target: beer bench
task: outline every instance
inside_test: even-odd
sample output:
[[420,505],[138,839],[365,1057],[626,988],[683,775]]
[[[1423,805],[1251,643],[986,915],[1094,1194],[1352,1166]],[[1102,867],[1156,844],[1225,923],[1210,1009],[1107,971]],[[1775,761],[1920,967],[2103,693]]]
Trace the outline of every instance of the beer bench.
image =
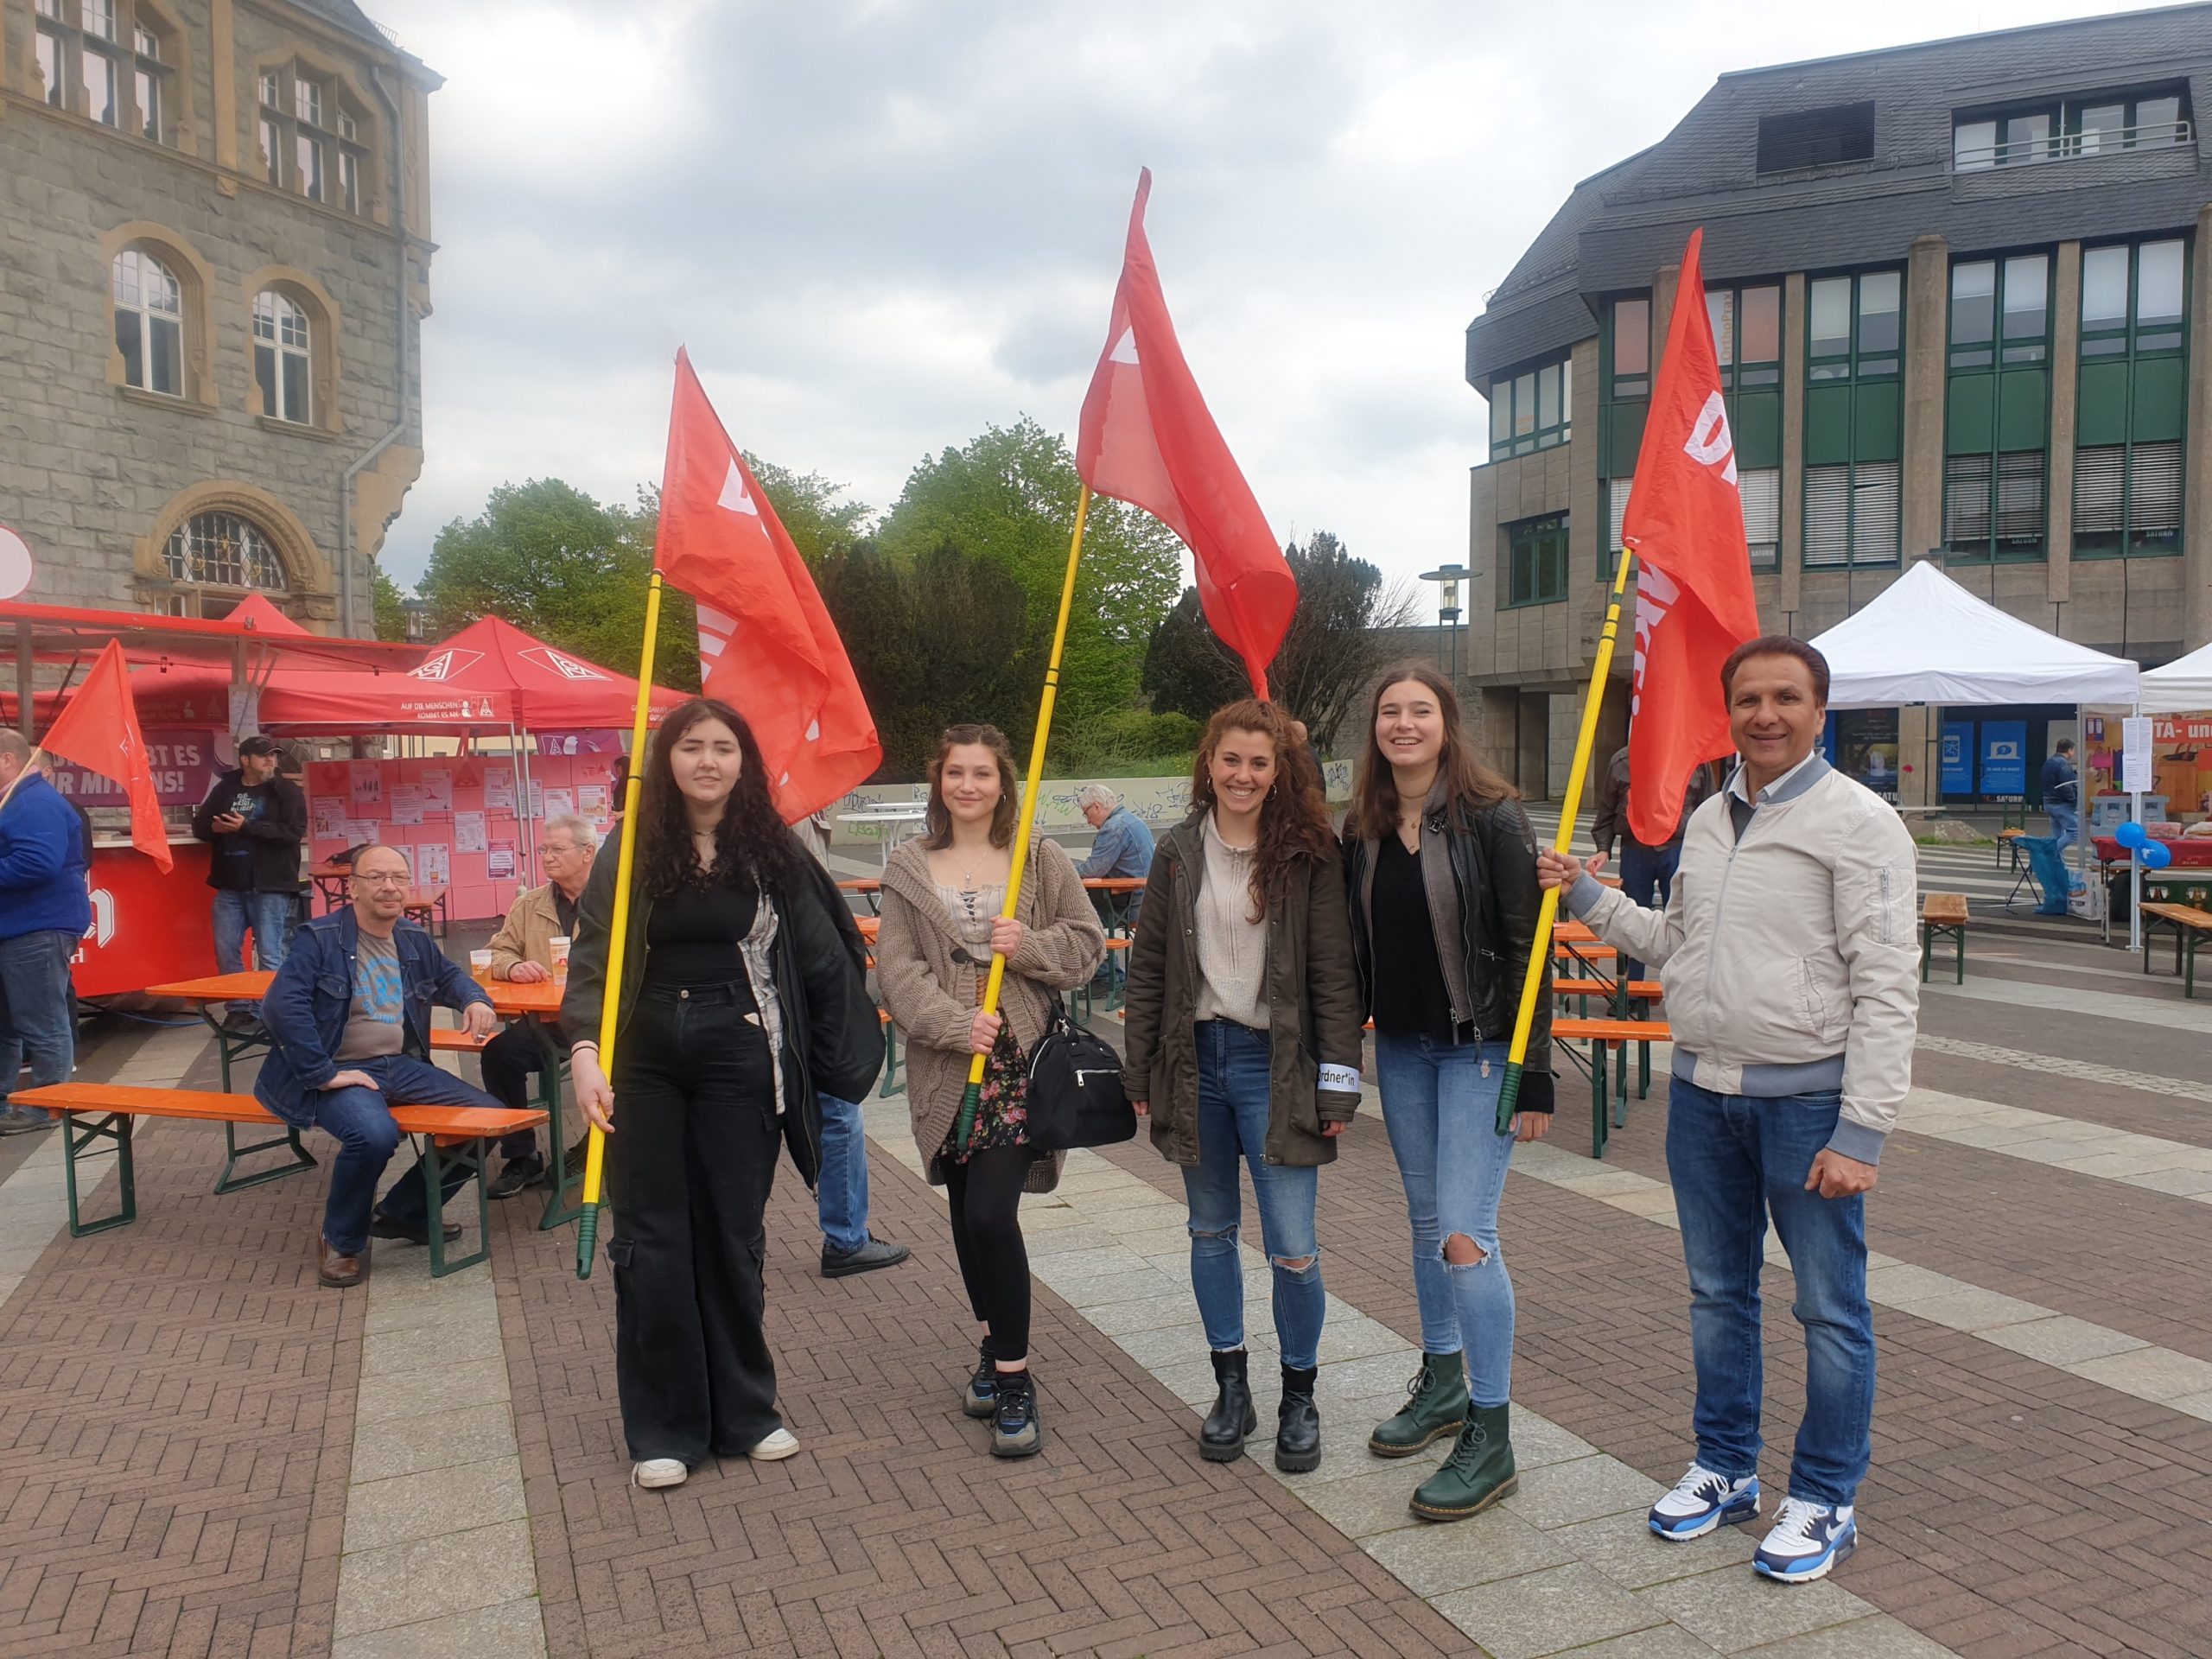
[[[241,1147],[232,1138],[222,1175],[213,1190],[221,1195],[315,1166],[317,1160],[301,1144],[301,1131],[278,1119],[250,1095],[109,1084],[67,1082],[15,1092],[14,1102],[62,1115],[69,1229],[74,1237],[124,1226],[136,1218],[132,1122],[142,1117],[220,1122],[232,1134],[238,1124],[282,1132]],[[545,1111],[397,1105],[390,1109],[402,1133],[424,1137],[429,1222],[428,1246],[433,1277],[442,1276],[489,1259],[489,1209],[484,1185],[486,1158],[493,1139],[547,1122]],[[440,1217],[442,1174],[449,1161],[457,1162],[476,1176],[478,1248],[467,1256],[448,1261]],[[86,1223],[80,1217],[78,1160],[105,1141],[116,1158],[121,1193],[118,1213]],[[246,1154],[281,1148],[289,1151],[289,1160],[243,1177],[235,1173],[238,1160]]]
[[2152,930],[2160,925],[2172,927],[2175,938],[2176,973],[2183,976],[2185,999],[2193,997],[2195,955],[2207,931],[2212,931],[2212,912],[2189,905],[2168,903],[2145,903],[2140,906],[2144,953],[2144,972],[2148,974]]
[[1963,984],[1967,935],[1970,920],[1967,897],[1961,893],[1929,893],[1923,897],[1919,922],[1921,938],[1921,980],[1925,983],[1929,978],[1933,949],[1938,939],[1948,936],[1956,943],[1956,982]]
[[[1624,1020],[1554,1018],[1550,1027],[1554,1043],[1589,1042],[1590,1049],[1587,1064],[1592,1086],[1592,1156],[1602,1159],[1612,1128],[1625,1126],[1627,1104],[1625,1048],[1631,1044],[1638,1048],[1637,1097],[1647,1097],[1649,1087],[1651,1045],[1672,1040],[1670,1027],[1664,1021]],[[1609,1055],[1617,1049],[1622,1052],[1623,1073],[1617,1096],[1610,1088]]]

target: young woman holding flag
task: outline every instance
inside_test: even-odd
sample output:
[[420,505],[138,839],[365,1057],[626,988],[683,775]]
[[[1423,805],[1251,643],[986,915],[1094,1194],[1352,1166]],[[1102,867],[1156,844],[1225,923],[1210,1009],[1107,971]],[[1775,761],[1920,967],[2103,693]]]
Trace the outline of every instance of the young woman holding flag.
[[1512,1492],[1517,1482],[1508,1422],[1515,1306],[1496,1224],[1513,1144],[1546,1134],[1554,1102],[1549,1051],[1550,976],[1546,971],[1510,1133],[1498,1134],[1495,1119],[1541,899],[1533,832],[1510,785],[1477,760],[1463,735],[1457,697],[1448,683],[1424,665],[1406,665],[1378,686],[1344,840],[1361,1001],[1374,1020],[1382,1111],[1406,1192],[1424,1359],[1404,1408],[1373,1431],[1369,1450],[1381,1458],[1408,1457],[1448,1433],[1459,1437],[1450,1457],[1412,1496],[1413,1513],[1438,1522],[1467,1518]]
[[1287,1472],[1313,1470],[1322,1455],[1314,1390],[1325,1300],[1315,1225],[1319,1166],[1329,1162],[1358,1104],[1362,1031],[1341,867],[1317,767],[1300,729],[1275,705],[1247,699],[1212,716],[1193,768],[1193,812],[1159,841],[1129,957],[1125,1086],[1160,1154],[1184,1169],[1193,1281],[1218,1384],[1217,1398],[1200,1432],[1200,1455],[1213,1462],[1236,1459],[1259,1424],[1248,1376],[1240,1243],[1239,1160],[1249,1165],[1274,1283],[1274,1312],[1282,1371],[1274,1460]]
[[593,1034],[575,1043],[570,1063],[578,1103],[607,1140],[608,1179],[617,1230],[606,1252],[616,1273],[618,1389],[634,1483],[645,1488],[677,1485],[709,1455],[780,1459],[799,1449],[777,1412],[773,1361],[762,1330],[764,1213],[780,1150],[787,1147],[804,1179],[814,1181],[820,1143],[817,1091],[860,1099],[880,1071],[883,1041],[855,938],[849,945],[830,907],[836,894],[772,805],[760,748],[749,727],[728,704],[702,697],[680,705],[663,721],[642,780],[620,999],[620,1040],[611,1082],[598,1054],[618,859],[598,858],[582,896],[562,1016],[568,1029]]
[[[1038,838],[1030,847],[1015,918],[1002,917],[1017,817],[1016,774],[1007,739],[990,725],[959,724],[944,731],[930,768],[925,834],[895,851],[883,875],[877,963],[884,1007],[908,1039],[907,1104],[929,1181],[947,1186],[954,1245],[972,1309],[982,1331],[979,1360],[962,1400],[969,1416],[993,1418],[992,1455],[1027,1458],[1042,1447],[1033,1381],[1028,1369],[1031,1277],[1017,1210],[1021,1192],[1052,1191],[1065,1154],[1037,1152],[1027,1142],[1022,1100],[1027,1055],[1046,1031],[1056,994],[1087,983],[1104,957],[1104,934],[1071,862],[1056,843]],[[982,1103],[964,1145],[955,1143],[972,1056],[987,1056]],[[995,951],[1007,958],[997,1014],[985,1013],[980,1005]]]

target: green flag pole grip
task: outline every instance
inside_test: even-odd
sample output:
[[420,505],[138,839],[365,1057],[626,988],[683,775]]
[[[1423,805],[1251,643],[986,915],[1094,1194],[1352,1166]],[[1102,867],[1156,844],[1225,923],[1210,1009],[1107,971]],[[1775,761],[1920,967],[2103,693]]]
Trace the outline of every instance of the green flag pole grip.
[[596,1236],[598,1229],[600,1205],[595,1201],[583,1205],[580,1214],[577,1248],[577,1278],[587,1281],[590,1276],[594,1259]]
[[[1575,751],[1562,799],[1554,850],[1564,854],[1569,850],[1596,737],[1599,713],[1617,641],[1621,607],[1633,551],[1625,548],[1619,556],[1604,626],[1592,661],[1592,673],[1586,696]],[[1543,893],[1526,965],[1515,1028],[1496,1117],[1496,1131],[1502,1135],[1511,1131],[1528,1047],[1550,958],[1553,931],[1562,895],[1555,887]]]

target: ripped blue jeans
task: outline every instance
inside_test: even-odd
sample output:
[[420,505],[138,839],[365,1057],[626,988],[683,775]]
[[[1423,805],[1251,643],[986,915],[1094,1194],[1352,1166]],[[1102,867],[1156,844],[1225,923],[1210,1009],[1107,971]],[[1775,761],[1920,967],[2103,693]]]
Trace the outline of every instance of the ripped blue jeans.
[[[1497,1219],[1515,1138],[1496,1133],[1495,1116],[1510,1045],[1502,1042],[1452,1044],[1376,1033],[1377,1077],[1383,1117],[1406,1193],[1411,1230],[1414,1279],[1426,1353],[1464,1352],[1472,1402],[1485,1407],[1509,1404],[1515,1318],[1512,1285],[1499,1249]],[[1470,1239],[1481,1255],[1471,1265],[1446,1262],[1443,1242],[1456,1236]]]
[[1244,1346],[1243,1274],[1239,1251],[1241,1211],[1240,1162],[1249,1165],[1257,1200],[1264,1248],[1272,1267],[1274,1315],[1282,1365],[1301,1370],[1314,1368],[1326,1304],[1316,1236],[1317,1167],[1267,1163],[1264,1150],[1270,1115],[1270,1035],[1225,1020],[1197,1023],[1199,1164],[1183,1168],[1189,1213],[1192,1285],[1211,1351],[1227,1352]]

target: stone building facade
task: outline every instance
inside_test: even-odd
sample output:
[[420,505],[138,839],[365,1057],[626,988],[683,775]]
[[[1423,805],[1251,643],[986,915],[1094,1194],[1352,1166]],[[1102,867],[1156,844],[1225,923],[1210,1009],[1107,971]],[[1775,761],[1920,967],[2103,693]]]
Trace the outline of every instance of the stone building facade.
[[419,341],[430,253],[427,99],[442,82],[347,0],[0,0],[0,521],[29,541],[36,566],[30,601],[217,617],[256,590],[316,631],[371,632],[374,558],[422,464]]
[[[2061,636],[2155,666],[2212,638],[2212,167],[2196,116],[2212,96],[2212,5],[2183,5],[1727,74],[1656,145],[1579,184],[1468,328],[1466,377],[1491,402],[1490,450],[1471,473],[1471,586],[1462,658],[1485,745],[1531,793],[1556,793],[1563,782],[1687,237],[1702,226],[1704,275],[1735,442],[1761,620],[1770,631],[1813,637],[1870,601],[1912,563],[1931,557],[1977,595]],[[1936,798],[1942,712],[1909,709],[1856,716],[1857,756],[1908,805]],[[2022,709],[1990,715],[2023,728],[2031,765],[2071,726],[2072,709]],[[1626,629],[1599,746],[1608,753],[1625,732]]]

